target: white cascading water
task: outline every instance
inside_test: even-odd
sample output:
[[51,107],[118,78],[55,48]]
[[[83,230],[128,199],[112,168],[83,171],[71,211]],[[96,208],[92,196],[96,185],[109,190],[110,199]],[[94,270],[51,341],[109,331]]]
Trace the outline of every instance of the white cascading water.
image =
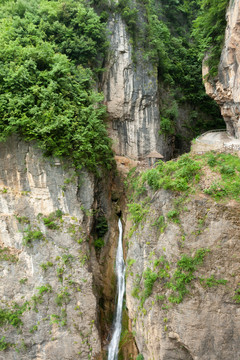
[[117,285],[117,292],[118,296],[116,314],[114,324],[114,329],[112,339],[109,345],[108,352],[108,360],[118,360],[118,351],[121,332],[122,324],[122,315],[123,301],[125,290],[125,266],[123,257],[122,234],[122,225],[120,217],[118,223],[119,233],[118,246],[117,250],[116,259],[116,263]]

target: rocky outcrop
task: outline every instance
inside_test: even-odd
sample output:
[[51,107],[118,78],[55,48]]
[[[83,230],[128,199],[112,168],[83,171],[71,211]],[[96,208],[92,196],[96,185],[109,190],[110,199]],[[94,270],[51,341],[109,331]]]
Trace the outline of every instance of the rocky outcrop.
[[[138,348],[144,359],[167,360],[224,360],[229,359],[238,360],[240,356],[240,346],[238,338],[240,331],[240,305],[234,299],[235,292],[239,285],[239,266],[238,255],[240,248],[239,204],[232,202],[225,204],[219,204],[201,194],[188,198],[184,204],[178,196],[163,190],[154,193],[148,191],[150,208],[144,207],[147,211],[146,217],[128,240],[127,265],[126,302],[130,317],[133,322],[133,330]],[[180,265],[176,274],[177,262],[186,255],[193,258],[199,249],[211,250],[205,254],[203,263],[198,265],[193,277],[187,286],[187,291],[180,302],[177,297],[180,293],[165,285],[174,277],[181,282],[181,278],[187,271],[182,271]],[[181,206],[178,210],[180,218],[174,218],[174,210],[180,200]],[[173,293],[176,297],[169,300]],[[177,290],[181,291],[175,281]],[[127,229],[131,228],[128,222]]]
[[156,150],[164,155],[168,155],[169,148],[164,144],[164,140],[160,139],[159,132],[160,119],[158,103],[158,88],[157,73],[151,64],[144,61],[142,53],[137,53],[137,61],[133,62],[133,49],[126,29],[126,25],[119,14],[115,14],[109,23],[110,34],[110,51],[106,66],[106,72],[103,79],[103,87],[108,113],[111,120],[111,124],[109,130],[110,136],[113,140],[113,147],[117,155],[123,156],[128,156],[133,159],[138,159],[143,157],[152,151]]
[[6,144],[0,144],[0,254],[1,280],[0,295],[1,311],[1,350],[0,359],[39,359],[51,360],[62,359],[94,359],[101,350],[101,341],[99,331],[97,298],[94,293],[94,282],[90,259],[95,257],[89,243],[93,218],[91,214],[94,203],[94,193],[95,181],[93,176],[84,171],[76,173],[74,169],[56,159],[45,159],[39,149],[16,138],[11,138]]
[[[229,6],[227,13],[227,26],[225,36],[225,41],[221,56],[217,78],[205,81],[205,86],[207,94],[213,98],[220,106],[222,115],[227,125],[227,129],[231,135],[240,138],[240,67],[239,69],[240,61],[240,49],[239,45],[240,41],[240,0],[231,0]],[[203,77],[205,78],[209,71],[208,66],[204,65],[203,68]]]

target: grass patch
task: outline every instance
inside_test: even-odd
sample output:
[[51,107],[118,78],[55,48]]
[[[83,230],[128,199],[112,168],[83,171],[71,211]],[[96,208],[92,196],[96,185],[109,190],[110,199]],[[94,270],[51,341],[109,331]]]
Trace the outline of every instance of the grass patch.
[[48,268],[53,266],[53,263],[49,261],[48,261],[45,263],[40,264],[40,266],[42,269],[42,270],[46,271]]
[[[133,184],[130,182],[131,189],[133,193],[132,198],[142,193],[141,189],[147,186],[156,191],[160,189],[169,190],[177,194],[184,193],[186,198],[189,194],[200,191],[210,196],[215,200],[228,199],[234,199],[240,202],[240,157],[230,154],[209,152],[200,156],[192,154],[184,154],[175,161],[172,160],[165,163],[161,161],[157,164],[155,168],[146,171],[136,177]],[[129,204],[129,210],[134,221],[140,221],[142,214],[140,205]],[[207,173],[214,174],[207,185],[203,184],[204,178]]]
[[26,302],[21,306],[20,306],[17,304],[15,304],[13,308],[9,310],[10,309],[0,309],[0,327],[6,325],[10,324],[11,325],[14,327],[18,327],[21,325],[22,325],[21,315],[26,311],[28,304],[28,302]]
[[152,226],[156,226],[160,231],[162,233],[164,232],[167,226],[167,223],[166,225],[165,219],[163,215],[162,215],[156,219],[153,223]]
[[12,344],[5,341],[5,337],[3,337],[5,336],[1,337],[0,342],[0,351],[4,351],[8,349]]
[[[160,258],[153,261],[153,269],[147,268],[143,273],[143,291],[140,290],[140,279],[135,285],[132,294],[133,297],[140,299],[140,307],[142,308],[145,301],[152,293],[153,287],[156,281],[161,281],[161,285],[164,292],[163,294],[157,294],[156,300],[161,301],[168,300],[169,302],[178,304],[182,302],[185,295],[189,293],[187,285],[197,278],[194,273],[203,262],[206,255],[211,250],[207,249],[199,249],[193,257],[186,254],[183,254],[177,263],[176,270],[171,271],[169,262],[166,260],[165,256],[161,256]],[[215,280],[215,284],[217,285],[226,283],[226,281],[221,279],[222,280]],[[171,290],[170,296],[166,299],[165,293],[167,289]]]
[[215,287],[219,285],[226,285],[228,281],[224,279],[216,279],[214,275],[210,276],[212,277],[206,278],[199,278],[201,284],[206,287]]
[[58,220],[63,218],[62,217],[63,214],[61,210],[56,210],[56,211],[51,213],[48,217],[43,217],[42,219],[44,223],[44,224],[48,229],[55,230],[59,229],[59,225],[55,222]]
[[55,303],[59,306],[63,306],[63,304],[68,304],[70,301],[70,294],[67,290],[67,288],[66,288],[62,289],[62,290],[59,294],[58,293],[55,299]]
[[16,255],[12,254],[11,253],[9,248],[5,247],[4,248],[0,248],[0,261],[6,261],[10,262],[15,263],[18,261],[18,257]]
[[42,240],[44,239],[44,235],[43,234],[39,229],[40,228],[32,229],[31,226],[28,226],[28,228],[24,230],[25,236],[23,238],[23,245],[28,246],[26,247],[31,247],[33,242],[37,240]]
[[236,303],[240,303],[240,282],[238,285],[239,287],[235,290],[235,294],[233,298],[234,299]]
[[141,222],[149,211],[149,206],[145,207],[145,206],[147,206],[142,203],[131,203],[133,204],[128,204],[128,208],[130,215],[130,219],[133,220],[134,224],[137,225]]
[[167,284],[167,288],[171,289],[173,292],[173,294],[169,296],[168,300],[173,303],[181,303],[184,297],[189,291],[186,285],[196,278],[194,274],[198,266],[202,264],[206,254],[211,250],[207,249],[199,249],[193,257],[183,254],[181,258],[177,263],[177,267],[170,280]]

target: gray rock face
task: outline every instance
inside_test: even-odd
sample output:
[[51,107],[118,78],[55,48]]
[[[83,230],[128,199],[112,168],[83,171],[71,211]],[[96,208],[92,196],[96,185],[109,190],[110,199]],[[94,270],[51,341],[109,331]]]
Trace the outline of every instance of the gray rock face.
[[[239,287],[239,265],[238,256],[240,248],[239,239],[240,234],[239,205],[233,202],[223,205],[216,203],[203,195],[196,196],[189,199],[187,203],[182,205],[179,218],[179,223],[172,222],[167,215],[174,207],[175,195],[162,190],[155,193],[147,192],[151,199],[149,211],[145,219],[139,226],[128,241],[129,247],[127,255],[128,267],[127,271],[126,300],[130,318],[133,323],[133,330],[138,348],[144,359],[165,360],[224,360],[229,359],[238,360],[240,356],[240,345],[239,341],[240,327],[240,305],[234,299],[235,290]],[[185,254],[193,257],[200,248],[206,248],[211,251],[205,255],[203,263],[197,267],[192,280],[187,286],[188,291],[179,304],[168,300],[173,291],[165,285],[173,275],[177,266],[177,262]],[[146,300],[141,303],[144,293],[151,282],[146,274],[148,271],[158,273],[160,269],[164,269],[152,284],[152,290]],[[223,279],[227,280],[227,285],[214,284],[207,285],[206,279],[214,279],[218,280]],[[157,226],[157,220],[163,216],[166,227]],[[167,261],[165,268],[162,264]],[[128,222],[127,229],[131,228]]]
[[107,108],[111,122],[110,136],[113,140],[113,147],[117,155],[121,155],[128,156],[134,159],[140,158],[154,150],[166,153],[168,148],[163,143],[159,136],[159,125],[160,121],[158,103],[158,88],[156,71],[149,62],[146,64],[143,59],[137,58],[137,64],[133,63],[132,56],[133,51],[127,31],[126,26],[119,14],[115,14],[109,23],[109,28],[111,32],[110,39],[110,52],[106,67],[108,71],[104,74],[103,87]]
[[[229,6],[227,13],[227,26],[225,36],[225,40],[218,71],[218,76],[213,80],[204,82],[207,94],[213,98],[220,106],[222,115],[227,125],[227,129],[231,135],[240,138],[240,59],[240,34],[239,30],[240,26],[240,0],[231,0]],[[203,76],[207,75],[209,71],[208,67],[204,64],[203,69]]]
[[[0,332],[5,338],[6,350],[0,353],[0,359],[17,360],[43,359],[48,360],[93,359],[101,350],[100,338],[96,325],[97,302],[93,292],[93,278],[88,261],[90,254],[88,239],[91,220],[87,220],[86,211],[92,208],[94,197],[94,178],[85,172],[77,174],[65,164],[65,168],[57,159],[44,159],[40,150],[12,137],[6,144],[0,144],[0,266],[1,270],[0,297],[1,311],[4,311],[5,320]],[[17,313],[16,303],[21,310],[17,317],[22,320],[17,328],[10,324],[8,313]]]

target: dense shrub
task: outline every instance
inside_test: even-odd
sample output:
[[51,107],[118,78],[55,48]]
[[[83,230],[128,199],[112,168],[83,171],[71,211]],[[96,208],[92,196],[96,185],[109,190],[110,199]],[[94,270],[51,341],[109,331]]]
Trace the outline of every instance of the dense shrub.
[[110,168],[112,161],[112,154],[109,140],[104,122],[105,108],[101,105],[102,95],[93,90],[93,73],[91,68],[97,69],[107,45],[104,25],[94,11],[85,4],[76,2],[72,0],[60,1],[33,0],[27,1],[7,1],[1,5],[0,28],[0,140],[4,140],[13,133],[19,133],[26,141],[36,140],[46,155],[62,156],[71,157],[77,167],[85,166],[94,171],[101,165]]
[[230,0],[199,0],[200,10],[194,24],[194,28],[193,32],[195,39],[197,39],[199,46],[200,59],[202,60],[208,50],[208,57],[207,62],[210,67],[210,75],[214,76],[217,74],[217,70],[223,43],[226,25],[226,9]]

